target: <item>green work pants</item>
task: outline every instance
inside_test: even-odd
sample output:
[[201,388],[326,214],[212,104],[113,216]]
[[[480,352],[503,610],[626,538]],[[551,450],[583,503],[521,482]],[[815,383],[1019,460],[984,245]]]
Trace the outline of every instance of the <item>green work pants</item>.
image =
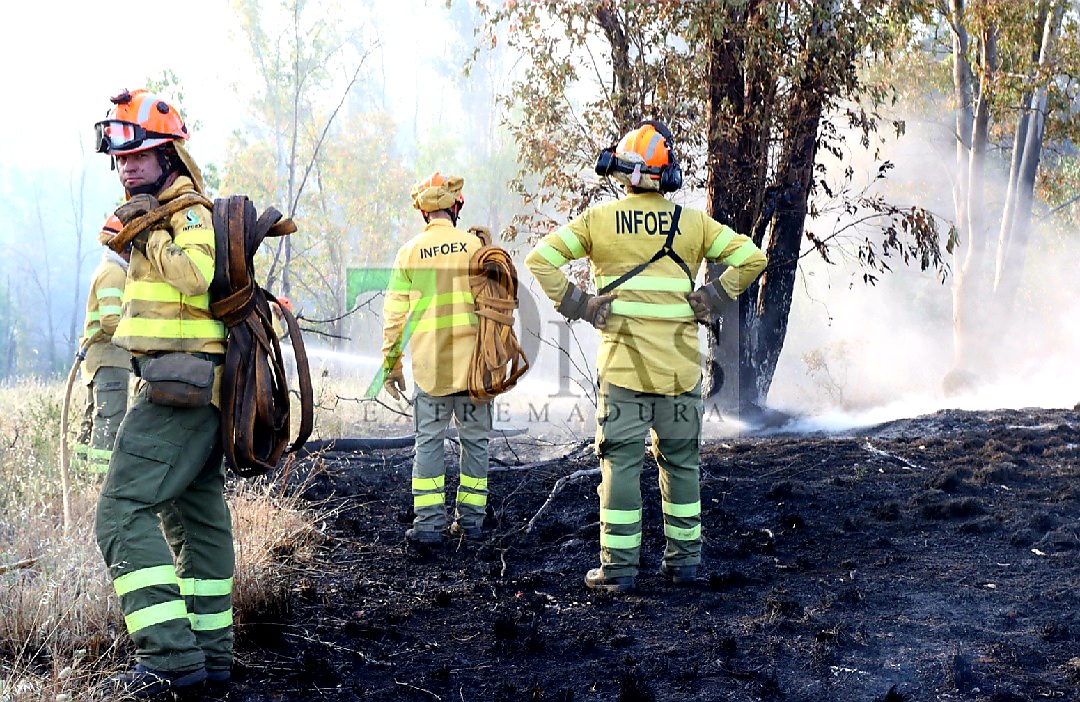
[[137,661],[154,670],[230,669],[232,661],[232,588],[234,556],[230,514],[224,496],[224,473],[220,435],[220,413],[216,407],[174,408],[151,404],[140,390],[122,423],[97,508],[96,536],[118,596],[129,633],[135,643]]
[[654,455],[658,465],[666,545],[663,561],[671,566],[699,565],[701,559],[700,496],[699,476],[701,423],[703,411],[700,383],[690,392],[673,396],[638,392],[604,382],[600,388],[597,415],[596,450],[601,465],[600,502],[600,561],[605,578],[635,575],[639,566],[642,534],[642,503],[640,481],[646,447],[645,432],[651,429]]
[[440,531],[446,527],[444,441],[451,417],[455,419],[460,446],[460,465],[459,484],[456,496],[455,520],[463,527],[481,527],[485,515],[488,492],[488,444],[492,426],[492,403],[475,403],[466,392],[439,397],[430,395],[417,388],[414,403],[415,452],[412,478],[412,488],[414,512],[414,528],[421,531]]
[[107,471],[119,426],[127,409],[130,369],[102,365],[95,373],[93,378],[87,386],[87,397],[76,448],[76,454],[83,459],[89,472],[103,476]]

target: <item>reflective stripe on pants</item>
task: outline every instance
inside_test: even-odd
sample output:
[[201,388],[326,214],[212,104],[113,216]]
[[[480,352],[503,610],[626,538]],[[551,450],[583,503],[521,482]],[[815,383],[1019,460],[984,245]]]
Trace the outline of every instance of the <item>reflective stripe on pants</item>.
[[[97,508],[96,537],[116,589],[136,650],[137,661],[154,670],[185,671],[204,665],[228,669],[232,660],[231,594],[224,594],[227,581],[230,593],[234,565],[231,520],[225,501],[219,411],[213,406],[183,409],[153,405],[140,391],[121,424]],[[211,581],[206,598],[198,597],[199,587],[195,584],[189,597],[186,582]]]
[[699,469],[701,420],[703,412],[700,384],[689,392],[675,396],[641,393],[607,383],[601,383],[597,413],[596,451],[601,463],[601,483],[598,487],[601,514],[600,561],[605,577],[616,577],[636,574],[640,558],[642,501],[640,483],[645,451],[645,433],[652,430],[653,452],[659,468],[659,484],[663,505],[666,546],[663,559],[670,565],[696,565],[700,563],[701,546]]
[[488,443],[492,425],[491,403],[474,403],[466,392],[440,397],[428,395],[417,387],[414,405],[414,426],[416,437],[416,449],[413,472],[414,529],[438,531],[446,527],[444,441],[451,417],[455,420],[460,446],[460,477],[455,502],[455,519],[464,527],[480,526],[484,518],[487,503]]

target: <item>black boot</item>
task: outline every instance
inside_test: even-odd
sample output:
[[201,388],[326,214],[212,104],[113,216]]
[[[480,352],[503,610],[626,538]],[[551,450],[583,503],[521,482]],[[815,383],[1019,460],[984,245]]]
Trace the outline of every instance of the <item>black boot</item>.
[[601,568],[596,568],[587,572],[584,579],[585,585],[591,589],[619,593],[625,593],[633,591],[635,587],[635,578],[633,575],[612,577],[605,577]]
[[208,677],[206,669],[201,668],[191,671],[162,671],[150,669],[140,663],[131,670],[107,681],[105,690],[107,699],[115,696],[139,699],[149,699],[173,693],[183,694],[200,690]]

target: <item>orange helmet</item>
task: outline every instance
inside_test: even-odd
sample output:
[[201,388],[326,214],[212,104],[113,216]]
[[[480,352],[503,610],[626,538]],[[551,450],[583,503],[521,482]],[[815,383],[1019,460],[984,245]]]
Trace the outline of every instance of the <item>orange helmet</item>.
[[617,157],[624,158],[631,153],[640,156],[640,160],[631,158],[644,164],[651,176],[651,172],[654,168],[658,177],[659,169],[671,163],[671,157],[667,142],[664,136],[651,123],[645,123],[629,132],[620,140],[615,150]]
[[464,198],[462,192],[463,178],[459,176],[443,176],[439,171],[435,171],[428,177],[413,186],[410,193],[414,208],[418,209],[424,212],[433,212],[444,209],[450,209],[455,204],[464,205]]
[[101,231],[101,236],[115,237],[122,229],[123,225],[120,219],[114,214],[109,216]]
[[123,228],[123,224],[115,214],[109,216],[98,235],[98,242],[103,245],[107,245]]
[[158,96],[143,89],[138,89],[132,92],[125,90],[120,94],[110,98],[114,106],[109,112],[106,119],[95,124],[97,151],[114,156],[129,154],[154,148],[168,142],[188,139],[189,132],[179,112]]
[[647,119],[625,135],[614,148],[603,150],[598,158],[595,170],[599,175],[610,175],[624,184],[646,190],[657,190],[661,192],[671,192],[682,187],[682,172],[674,153],[671,133],[662,123]]

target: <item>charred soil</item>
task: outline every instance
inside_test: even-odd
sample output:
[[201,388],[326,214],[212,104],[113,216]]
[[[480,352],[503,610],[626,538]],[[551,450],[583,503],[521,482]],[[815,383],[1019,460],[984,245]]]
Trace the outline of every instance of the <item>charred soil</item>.
[[[664,542],[655,463],[648,457],[643,477],[644,536],[637,592],[628,596],[594,593],[581,580],[598,559],[598,474],[569,479],[535,520],[559,478],[597,467],[589,446],[565,447],[551,464],[537,461],[540,448],[525,436],[498,442],[490,486],[489,532],[481,539],[417,549],[402,538],[410,520],[410,450],[325,454],[294,469],[307,499],[332,509],[318,570],[295,587],[287,612],[247,614],[236,630],[239,661],[229,700],[568,701],[862,700],[869,701],[1080,699],[1080,426],[1073,411],[1033,409],[987,412],[946,411],[841,435],[763,436],[708,442],[702,448],[702,489],[705,577],[699,588],[671,588],[657,572]],[[457,483],[451,465],[447,486]]]

